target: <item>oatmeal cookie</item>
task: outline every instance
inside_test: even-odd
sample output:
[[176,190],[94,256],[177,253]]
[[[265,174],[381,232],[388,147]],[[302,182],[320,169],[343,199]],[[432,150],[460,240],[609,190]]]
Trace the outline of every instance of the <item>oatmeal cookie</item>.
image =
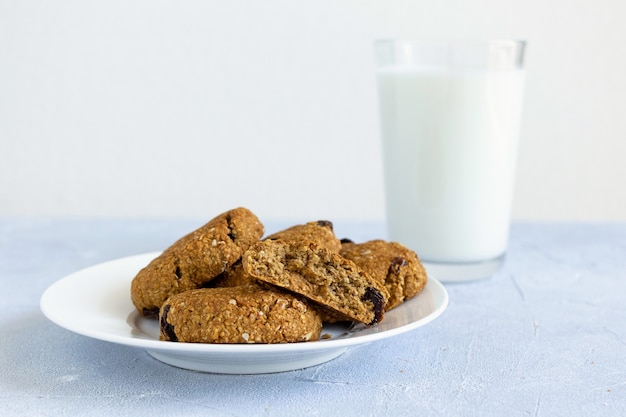
[[343,257],[352,261],[358,266],[365,271],[373,278],[384,284],[390,295],[386,307],[387,311],[397,306],[418,294],[425,286],[427,282],[427,275],[424,267],[420,261],[417,254],[400,243],[381,240],[374,240],[357,244],[344,239],[340,253]]
[[[311,242],[315,243],[330,250],[337,252],[341,249],[341,242],[334,234],[332,221],[324,220],[320,220],[292,226],[274,233],[264,238],[263,240],[280,240],[295,243],[300,243],[305,244]],[[237,261],[236,263],[229,267],[217,278],[209,283],[209,287],[228,287],[244,285],[263,286],[268,287],[246,273],[242,266],[241,261]]]
[[209,221],[208,223],[178,240],[140,271],[134,278],[131,285],[131,299],[138,311],[146,316],[157,315],[164,300],[173,295],[191,289],[198,288],[213,279],[238,260],[246,249],[259,240],[264,232],[263,226],[257,217],[247,208],[237,208],[221,214]]
[[288,343],[318,340],[322,329],[322,320],[315,310],[310,308],[307,302],[291,294],[275,291],[261,290],[248,287],[228,287],[190,290],[170,297],[161,308],[159,318],[161,340],[179,342],[204,343]]
[[371,277],[352,262],[342,257],[337,253],[314,243],[302,244],[285,242],[280,240],[264,240],[252,246],[243,256],[243,266],[246,272],[257,279],[301,295],[327,308],[337,312],[349,319],[372,325],[382,320],[384,313],[384,307],[389,295],[384,285]]

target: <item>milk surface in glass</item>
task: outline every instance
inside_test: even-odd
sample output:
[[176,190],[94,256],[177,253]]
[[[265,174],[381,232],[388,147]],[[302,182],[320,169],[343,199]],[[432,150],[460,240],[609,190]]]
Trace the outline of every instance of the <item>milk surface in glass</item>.
[[392,67],[380,68],[377,73],[381,115],[389,237],[401,242],[415,250],[423,260],[434,262],[473,262],[496,258],[504,254],[507,246],[514,179],[516,152],[520,124],[524,77],[520,69],[502,70]]

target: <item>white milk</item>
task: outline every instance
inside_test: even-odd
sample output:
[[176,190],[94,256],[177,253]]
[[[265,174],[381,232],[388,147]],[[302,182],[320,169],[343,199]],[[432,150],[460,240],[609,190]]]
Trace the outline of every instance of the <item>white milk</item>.
[[522,70],[492,71],[421,70],[400,68],[378,70],[378,76],[386,185],[388,227],[391,239],[401,242],[415,250],[422,260],[434,262],[472,262],[492,259],[504,254],[507,246],[518,136],[520,126],[524,76]]

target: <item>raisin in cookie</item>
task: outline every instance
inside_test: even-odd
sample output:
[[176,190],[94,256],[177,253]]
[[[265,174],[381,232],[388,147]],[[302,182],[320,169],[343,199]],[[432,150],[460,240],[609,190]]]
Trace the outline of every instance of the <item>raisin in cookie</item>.
[[263,226],[257,217],[249,209],[237,208],[219,215],[200,228],[179,239],[145,267],[136,275],[131,284],[131,299],[138,311],[146,316],[157,315],[162,304],[169,296],[191,289],[198,288],[213,279],[238,260],[246,249],[261,238],[264,232]]
[[288,343],[318,340],[322,329],[322,321],[315,309],[309,307],[307,302],[287,293],[256,289],[248,287],[228,287],[190,290],[170,297],[161,308],[159,317],[161,340],[179,342],[204,343]]
[[387,311],[397,306],[416,295],[423,289],[427,282],[427,274],[416,253],[399,243],[380,240],[374,240],[364,243],[353,243],[349,241],[343,241],[340,254],[345,258],[349,259],[375,279],[384,284],[390,295],[386,307]]
[[384,307],[389,295],[384,285],[371,277],[352,262],[342,257],[337,253],[314,243],[302,244],[290,243],[279,240],[264,240],[254,245],[244,253],[242,261],[245,271],[255,278],[301,295],[345,316],[350,319],[372,325],[383,319]]

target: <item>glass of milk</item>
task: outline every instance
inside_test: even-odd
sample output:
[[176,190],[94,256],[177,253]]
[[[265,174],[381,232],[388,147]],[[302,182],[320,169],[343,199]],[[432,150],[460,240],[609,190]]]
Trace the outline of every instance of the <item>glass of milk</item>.
[[404,40],[381,40],[375,42],[376,63],[384,163],[386,205],[389,239],[402,243],[416,251],[430,275],[444,282],[468,281],[492,276],[502,265],[507,249],[517,150],[522,110],[524,77],[523,66],[525,42],[513,40],[478,42],[423,42]]

